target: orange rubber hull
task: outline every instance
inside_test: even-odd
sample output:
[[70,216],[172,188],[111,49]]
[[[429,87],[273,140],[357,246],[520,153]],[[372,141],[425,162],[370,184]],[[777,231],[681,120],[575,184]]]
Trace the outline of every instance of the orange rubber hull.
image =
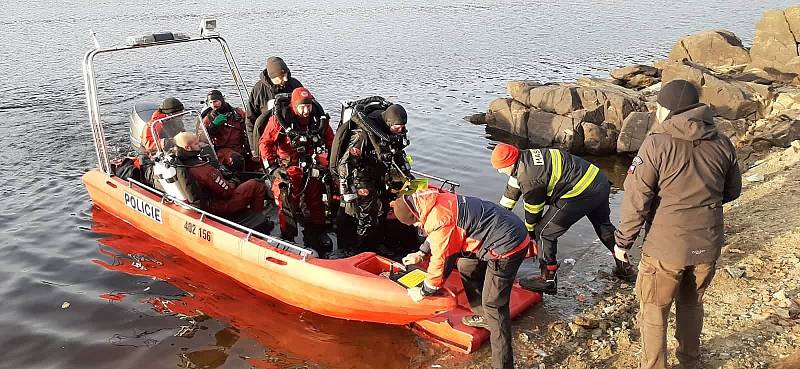
[[424,299],[421,303],[414,303],[407,295],[405,288],[378,274],[389,269],[391,261],[371,253],[364,253],[345,259],[328,260],[309,257],[305,262],[294,254],[272,247],[265,241],[256,238],[246,239],[246,234],[208,218],[201,221],[200,213],[169,203],[162,203],[159,197],[124,180],[109,176],[96,169],[88,172],[83,176],[84,183],[95,205],[161,241],[174,246],[191,257],[253,289],[271,296],[288,304],[323,315],[337,318],[388,324],[406,324],[433,317],[457,308],[457,300],[455,294]]

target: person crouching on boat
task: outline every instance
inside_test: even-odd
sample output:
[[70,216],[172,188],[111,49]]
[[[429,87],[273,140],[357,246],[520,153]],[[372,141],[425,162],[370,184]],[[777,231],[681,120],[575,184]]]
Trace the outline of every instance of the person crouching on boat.
[[293,241],[297,235],[297,221],[301,218],[303,213],[300,208],[302,198],[309,213],[309,219],[303,223],[304,241],[306,246],[314,249],[322,255],[330,250],[331,244],[323,242],[322,236],[325,230],[325,206],[322,198],[324,187],[321,177],[328,166],[327,157],[330,150],[334,135],[327,116],[320,112],[313,96],[307,88],[299,87],[292,92],[288,105],[276,105],[274,114],[270,118],[259,142],[260,151],[266,173],[272,178],[272,191],[277,205],[281,235],[286,240]]
[[427,275],[421,287],[408,289],[409,297],[418,302],[440,290],[454,265],[458,269],[471,307],[475,315],[463,317],[462,324],[489,329],[492,354],[492,367],[498,369],[514,369],[511,334],[510,299],[513,284],[518,270],[530,249],[535,255],[535,246],[528,234],[522,220],[510,211],[489,201],[431,189],[400,197],[391,203],[395,215],[403,224],[420,226],[427,235],[427,239],[418,252],[407,255],[402,262],[407,265],[420,263],[427,253],[431,255]]
[[207,102],[211,109],[203,119],[203,123],[210,137],[211,143],[213,144],[219,163],[236,172],[240,172],[245,170],[245,154],[246,150],[245,139],[245,122],[246,116],[245,111],[241,108],[235,108],[225,101],[223,94],[218,90],[211,90],[207,96]]
[[265,206],[266,184],[262,181],[252,179],[240,184],[235,180],[226,180],[221,172],[200,156],[201,145],[199,138],[196,134],[188,132],[181,132],[175,136],[175,153],[181,165],[188,169],[189,177],[197,186],[186,185],[189,190],[195,192],[189,196],[193,199],[192,203],[207,211],[219,216],[226,217],[237,215],[244,211],[249,210],[255,212],[261,212]]
[[[154,111],[150,119],[146,124],[142,132],[141,143],[146,153],[151,154],[155,153],[159,149],[164,150],[169,149],[172,145],[172,138],[177,134],[184,131],[183,121],[181,116],[167,118],[184,111],[184,106],[178,98],[168,97],[161,102],[158,109]],[[157,147],[156,140],[160,140]]]

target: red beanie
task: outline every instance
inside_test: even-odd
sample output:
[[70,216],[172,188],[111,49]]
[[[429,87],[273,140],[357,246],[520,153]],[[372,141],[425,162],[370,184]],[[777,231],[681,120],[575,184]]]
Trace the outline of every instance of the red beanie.
[[300,104],[309,104],[313,101],[313,96],[307,88],[303,87],[298,87],[293,90],[291,96],[291,104],[293,108]]
[[502,143],[498,143],[492,152],[491,159],[491,163],[494,168],[499,169],[514,165],[519,157],[519,150],[514,146],[508,144]]

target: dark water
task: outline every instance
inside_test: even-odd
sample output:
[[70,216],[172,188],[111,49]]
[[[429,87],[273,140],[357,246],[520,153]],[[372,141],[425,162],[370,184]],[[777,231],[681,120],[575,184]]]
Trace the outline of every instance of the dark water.
[[[497,199],[505,180],[488,166],[490,139],[483,128],[461,121],[462,116],[484,109],[492,98],[505,95],[504,84],[507,79],[571,80],[581,75],[602,75],[612,67],[662,58],[680,35],[711,28],[732,29],[748,43],[758,16],[764,9],[786,7],[792,1],[642,1],[501,2],[488,0],[467,2],[419,1],[328,2],[278,1],[258,5],[238,0],[213,5],[199,1],[174,1],[161,5],[150,2],[84,1],[7,1],[0,24],[0,71],[0,166],[0,368],[175,368],[304,367],[319,368],[387,368],[428,367],[437,362],[457,363],[469,359],[427,343],[401,328],[328,319],[292,308],[245,288],[92,207],[79,176],[96,164],[87,121],[80,69],[82,54],[92,46],[88,29],[94,29],[102,46],[124,43],[124,36],[162,30],[196,30],[200,13],[217,15],[221,31],[231,44],[247,82],[252,83],[268,55],[279,54],[331,113],[339,100],[379,94],[405,104],[409,111],[415,168],[462,182],[461,193]],[[125,114],[135,100],[175,95],[189,105],[198,105],[208,89],[219,87],[230,96],[234,90],[222,70],[225,64],[212,44],[126,54],[100,60],[98,72],[102,108],[110,135],[123,136]],[[581,223],[562,239],[562,257],[578,256],[595,238],[587,224]],[[625,163],[605,163],[607,172],[620,172]],[[117,138],[114,145],[123,150],[126,142]],[[614,194],[611,202],[617,206],[622,194]]]

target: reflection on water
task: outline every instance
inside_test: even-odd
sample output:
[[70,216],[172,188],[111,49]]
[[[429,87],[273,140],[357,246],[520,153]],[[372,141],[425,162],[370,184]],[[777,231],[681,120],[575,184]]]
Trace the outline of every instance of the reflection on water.
[[[152,239],[95,206],[92,212],[93,222],[92,231],[106,235],[99,240],[103,257],[93,261],[105,268],[130,274],[151,277],[165,282],[182,292],[160,289],[134,294],[123,292],[102,295],[98,298],[116,301],[132,298],[143,304],[149,304],[151,311],[176,317],[182,321],[180,326],[167,327],[175,337],[183,338],[179,355],[182,367],[217,368],[230,359],[231,348],[243,336],[257,340],[267,350],[261,357],[238,357],[234,360],[257,366],[268,363],[277,367],[287,367],[311,364],[334,368],[410,368],[419,367],[433,356],[419,356],[419,352],[428,352],[432,355],[439,349],[433,349],[402,327],[348,321],[323,317],[285,304],[238,284],[229,277],[220,274],[169,246]],[[193,339],[198,332],[208,329],[209,317],[229,324],[214,333],[214,344],[197,347]],[[141,335],[137,337],[114,336],[115,345],[153,346],[165,343]]]

